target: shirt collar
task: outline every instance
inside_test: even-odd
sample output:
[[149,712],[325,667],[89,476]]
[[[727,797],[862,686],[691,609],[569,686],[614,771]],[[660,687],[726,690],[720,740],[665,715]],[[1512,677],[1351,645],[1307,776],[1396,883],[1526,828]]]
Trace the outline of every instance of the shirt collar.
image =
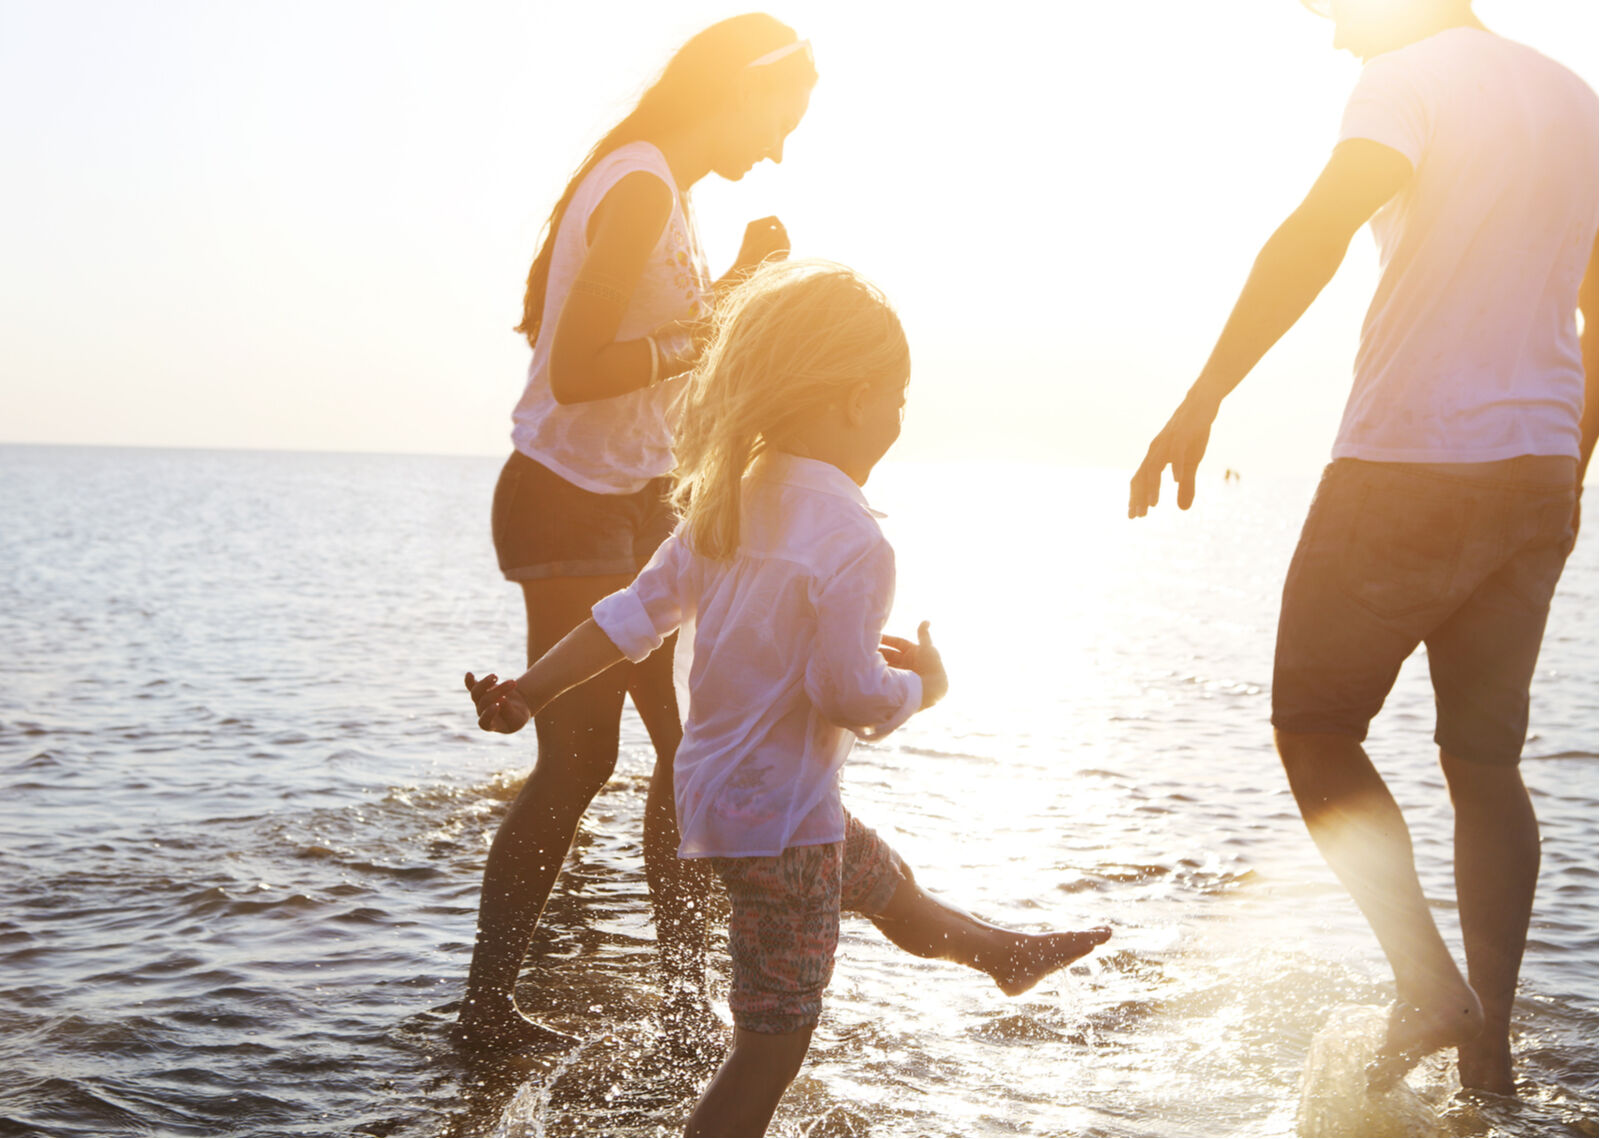
[[875,517],[882,518],[884,514],[872,508],[860,487],[839,468],[829,463],[779,451],[767,451],[762,456],[752,473],[760,479],[845,498],[855,503]]

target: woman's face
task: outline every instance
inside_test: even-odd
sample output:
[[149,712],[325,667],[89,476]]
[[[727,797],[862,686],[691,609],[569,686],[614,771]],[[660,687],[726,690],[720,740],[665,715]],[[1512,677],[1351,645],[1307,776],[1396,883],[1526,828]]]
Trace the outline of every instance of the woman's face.
[[741,91],[735,107],[731,108],[720,136],[724,144],[713,168],[721,177],[737,181],[761,161],[769,159],[775,163],[781,163],[786,139],[799,124],[808,109],[813,81],[808,77],[770,86],[753,78]]

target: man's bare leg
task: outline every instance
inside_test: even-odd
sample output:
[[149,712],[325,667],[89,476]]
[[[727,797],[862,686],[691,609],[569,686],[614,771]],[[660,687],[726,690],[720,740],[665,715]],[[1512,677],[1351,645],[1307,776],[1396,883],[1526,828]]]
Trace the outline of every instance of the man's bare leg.
[[1441,752],[1441,762],[1455,809],[1455,877],[1470,983],[1482,1001],[1485,1023],[1483,1033],[1459,1049],[1459,1069],[1462,1086],[1510,1096],[1515,1093],[1510,1038],[1510,1017],[1530,918],[1540,860],[1539,827],[1518,767],[1472,763]]
[[1460,972],[1438,932],[1416,873],[1409,831],[1396,803],[1357,739],[1334,735],[1279,732],[1275,740],[1297,802],[1315,843],[1372,927],[1394,972],[1399,1003],[1391,1018],[1378,1078],[1396,1078],[1425,1054],[1475,1038],[1485,1023],[1479,999]]
[[1015,996],[1028,990],[1046,976],[1080,958],[1111,937],[1111,929],[1102,926],[1080,931],[1027,933],[996,926],[976,918],[924,891],[907,872],[882,915],[871,918],[876,926],[898,947],[918,957],[951,961],[987,973],[1007,995]]

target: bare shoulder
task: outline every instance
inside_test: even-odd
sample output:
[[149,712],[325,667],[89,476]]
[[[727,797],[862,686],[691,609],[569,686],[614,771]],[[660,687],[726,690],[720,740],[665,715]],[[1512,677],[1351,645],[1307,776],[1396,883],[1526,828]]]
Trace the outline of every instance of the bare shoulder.
[[671,188],[655,172],[635,170],[622,177],[603,197],[591,216],[589,226],[590,244],[619,241],[631,245],[644,241],[652,247],[665,228],[672,212],[674,199]]

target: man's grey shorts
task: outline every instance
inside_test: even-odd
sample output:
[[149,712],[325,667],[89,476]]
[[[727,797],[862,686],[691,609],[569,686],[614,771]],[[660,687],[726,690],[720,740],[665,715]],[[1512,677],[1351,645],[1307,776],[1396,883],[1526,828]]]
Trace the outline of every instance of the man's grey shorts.
[[1527,456],[1484,464],[1407,464],[1338,459],[1325,469],[1285,582],[1278,634],[1272,695],[1272,724],[1283,732],[1336,734],[1364,740],[1369,722],[1382,706],[1403,663],[1419,643],[1426,643],[1437,712],[1435,742],[1460,759],[1493,764],[1517,764],[1527,731],[1530,686],[1554,589],[1574,539],[1576,464],[1570,457]]

